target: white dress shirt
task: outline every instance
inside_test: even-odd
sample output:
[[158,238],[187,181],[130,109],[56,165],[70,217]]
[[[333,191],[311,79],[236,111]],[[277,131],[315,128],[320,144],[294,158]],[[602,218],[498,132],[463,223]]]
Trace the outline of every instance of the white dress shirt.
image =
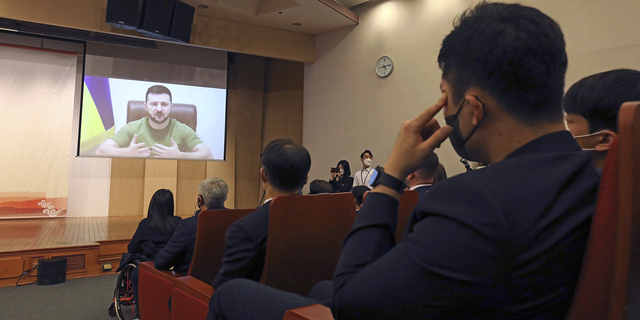
[[360,170],[355,173],[353,186],[364,185],[365,185],[370,188],[371,188],[370,179],[372,174],[375,169],[371,167],[368,167],[370,168]]

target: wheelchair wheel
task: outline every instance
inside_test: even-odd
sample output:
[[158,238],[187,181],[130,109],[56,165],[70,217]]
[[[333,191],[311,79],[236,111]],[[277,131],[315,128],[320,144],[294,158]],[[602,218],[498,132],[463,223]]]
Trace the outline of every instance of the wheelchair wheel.
[[[115,316],[117,316],[119,320],[129,320],[138,318],[136,303],[134,299],[131,277],[131,274],[137,266],[134,264],[130,263],[122,269],[117,279],[117,284],[114,293],[113,303]],[[109,314],[111,315],[111,309]]]

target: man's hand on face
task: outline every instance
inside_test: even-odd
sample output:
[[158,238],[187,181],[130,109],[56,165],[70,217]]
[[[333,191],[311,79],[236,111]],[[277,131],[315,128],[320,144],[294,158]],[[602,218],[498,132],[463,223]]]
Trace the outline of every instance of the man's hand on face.
[[149,157],[150,155],[150,149],[149,147],[145,147],[146,143],[137,143],[137,139],[138,135],[136,134],[135,134],[129,146],[126,151],[127,155],[137,157]]
[[399,133],[390,155],[384,167],[385,172],[403,181],[408,174],[416,170],[424,161],[424,159],[448,137],[452,130],[451,126],[440,127],[437,121],[433,117],[447,104],[447,97],[445,93],[436,104],[428,108],[422,113],[412,120],[403,122]]
[[154,157],[159,158],[181,158],[183,154],[179,149],[178,145],[175,142],[173,138],[171,138],[171,147],[169,147],[156,143],[153,147],[152,145],[151,149],[154,153]]

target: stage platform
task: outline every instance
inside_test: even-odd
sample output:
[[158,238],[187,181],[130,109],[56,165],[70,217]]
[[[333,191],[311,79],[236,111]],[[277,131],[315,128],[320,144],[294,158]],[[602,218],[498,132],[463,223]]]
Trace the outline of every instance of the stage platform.
[[[64,218],[36,219],[12,220],[0,220],[0,287],[15,285],[17,279],[23,272],[37,264],[38,259],[67,257],[67,278],[75,278],[93,276],[111,273],[118,267],[120,258],[126,251],[126,247],[134,233],[142,217],[68,217]],[[23,278],[20,283],[34,281],[38,270]]]

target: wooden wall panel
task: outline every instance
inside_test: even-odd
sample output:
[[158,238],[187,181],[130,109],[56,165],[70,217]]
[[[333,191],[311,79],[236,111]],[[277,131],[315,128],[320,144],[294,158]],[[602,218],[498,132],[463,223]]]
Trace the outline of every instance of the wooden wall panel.
[[274,58],[311,63],[315,61],[315,36],[260,26],[241,23],[204,16],[196,15],[194,21],[195,38],[193,36],[193,44],[236,52]]
[[141,159],[117,159],[112,159],[111,176],[109,203],[109,216],[141,216],[143,208],[145,177],[145,160]]
[[[198,15],[194,16],[194,27],[192,33],[193,44],[235,52],[305,62],[314,62],[315,56],[315,36],[306,34],[247,24],[209,17]],[[138,32],[115,28],[105,23],[107,0],[1,0],[0,5],[0,17],[86,30],[141,36]]]
[[174,202],[177,191],[177,160],[145,160],[144,192],[142,217],[146,217],[148,208],[149,202],[154,193],[159,189],[168,189],[172,191],[174,195]]
[[303,121],[303,95],[304,73],[304,64],[299,62],[287,61],[287,87],[286,116],[286,129],[285,136],[302,145],[303,137],[302,123]]
[[206,176],[206,167],[207,161],[200,161],[178,160],[177,163],[177,183],[175,197],[176,210],[175,215],[188,216],[193,214],[198,195],[197,186]]
[[230,103],[234,103],[236,108],[235,148],[236,152],[236,173],[235,200],[236,208],[245,208],[256,207],[259,201],[260,185],[259,175],[260,161],[260,153],[262,149],[262,120],[263,111],[265,58],[245,55],[236,55],[235,62],[236,77],[234,87],[230,88],[229,95]]

